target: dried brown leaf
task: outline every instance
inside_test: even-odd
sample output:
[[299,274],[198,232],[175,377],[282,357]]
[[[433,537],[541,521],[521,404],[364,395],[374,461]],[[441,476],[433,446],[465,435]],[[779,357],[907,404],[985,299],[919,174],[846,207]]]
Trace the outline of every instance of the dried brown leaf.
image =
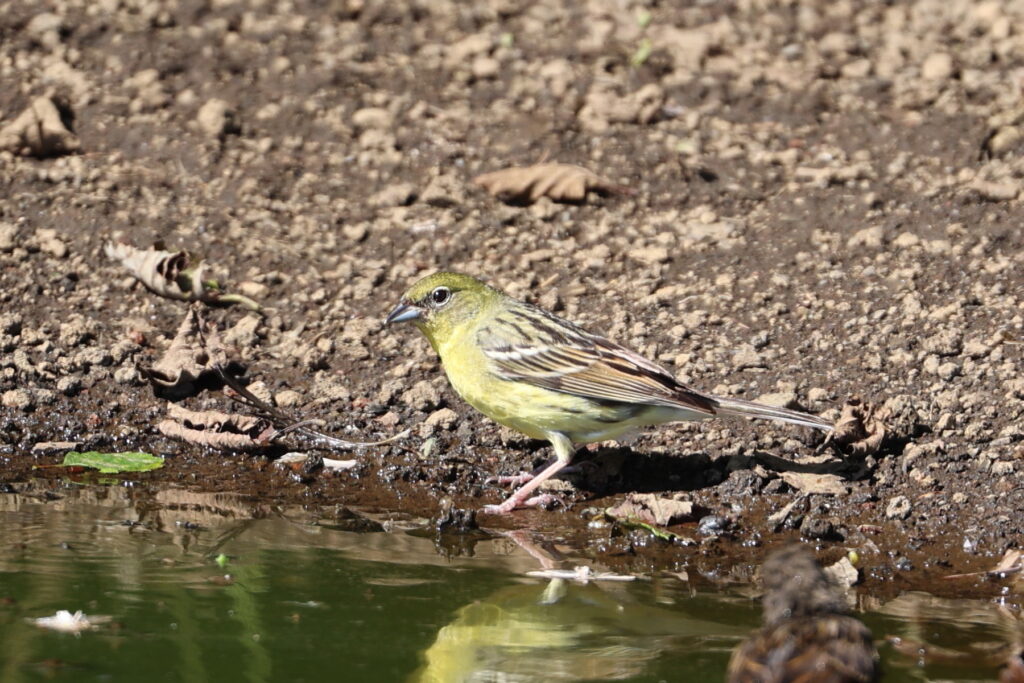
[[267,419],[250,416],[224,413],[217,411],[192,411],[170,403],[168,409],[169,418],[158,423],[157,429],[166,436],[186,441],[190,443],[222,449],[245,450],[259,450],[267,447],[277,431]]
[[583,202],[588,192],[632,194],[632,190],[609,181],[584,168],[573,165],[554,163],[544,163],[526,167],[513,167],[477,176],[473,182],[503,201],[531,203],[545,196],[555,201],[572,202]]
[[861,402],[858,398],[850,398],[843,407],[832,437],[832,441],[853,455],[871,455],[880,450],[888,434],[888,429],[884,423],[885,411],[876,410],[875,406]]
[[199,301],[210,304],[226,304],[237,303],[251,310],[257,311],[261,310],[260,304],[247,297],[237,294],[228,294],[222,291],[216,281],[204,279],[203,273],[205,266],[201,261],[192,266],[190,255],[186,251],[171,252],[155,249],[143,250],[124,243],[110,243],[104,248],[108,258],[117,261],[152,292],[168,298],[185,301]]
[[607,514],[614,519],[636,520],[658,526],[666,526],[694,520],[698,517],[698,508],[691,501],[679,501],[651,494],[630,494],[622,503],[608,510]]
[[840,476],[833,474],[823,474],[803,472],[786,471],[779,474],[780,478],[795,489],[808,494],[839,495],[844,495],[849,491],[846,483]]
[[78,150],[80,146],[79,139],[69,128],[65,120],[70,121],[69,110],[65,102],[54,96],[50,95],[36,98],[29,107],[10,123],[0,129],[0,150],[7,151],[26,156],[48,157],[71,153]]
[[218,389],[224,385],[221,369],[232,375],[244,374],[244,367],[236,361],[229,361],[226,350],[221,342],[215,326],[205,321],[196,307],[191,307],[187,312],[174,339],[161,359],[150,368],[139,367],[139,373],[149,381],[156,397],[172,401],[177,401],[196,394],[203,389]]

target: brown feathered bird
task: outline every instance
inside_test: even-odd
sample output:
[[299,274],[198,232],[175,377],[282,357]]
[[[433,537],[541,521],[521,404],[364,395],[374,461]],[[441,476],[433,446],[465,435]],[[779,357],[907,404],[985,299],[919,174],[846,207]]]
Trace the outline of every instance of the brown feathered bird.
[[762,569],[764,585],[764,627],[741,644],[732,655],[727,674],[727,683],[871,683],[879,680],[880,672],[878,656],[870,630],[858,620],[845,614],[846,608],[841,596],[831,584],[810,550],[801,545],[793,545],[770,554]]
[[1008,659],[1000,673],[999,683],[1024,683],[1024,650],[1018,650]]

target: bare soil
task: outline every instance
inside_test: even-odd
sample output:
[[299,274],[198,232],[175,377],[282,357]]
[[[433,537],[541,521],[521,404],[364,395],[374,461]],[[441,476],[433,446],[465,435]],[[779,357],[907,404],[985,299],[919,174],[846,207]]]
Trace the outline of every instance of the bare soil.
[[[851,396],[887,410],[894,438],[867,457],[820,457],[800,429],[720,420],[652,431],[635,442],[581,452],[586,465],[560,493],[569,509],[525,511],[481,524],[537,527],[575,542],[605,563],[640,570],[750,565],[775,541],[803,535],[838,555],[857,548],[867,582],[893,588],[995,592],[993,583],[933,581],[946,574],[989,567],[1020,540],[1024,518],[1024,236],[1022,232],[1024,8],[1020,3],[952,1],[647,3],[589,0],[582,2],[249,2],[181,0],[11,0],[0,18],[0,128],[48,96],[65,126],[49,136],[10,129],[0,166],[0,478],[14,487],[32,478],[64,479],[61,449],[33,449],[41,442],[74,441],[80,449],[147,451],[168,457],[163,470],[121,478],[142,485],[244,492],[268,501],[356,505],[435,518],[445,506],[474,509],[507,495],[487,478],[533,468],[550,455],[546,447],[503,431],[457,400],[427,344],[410,328],[383,328],[382,319],[411,281],[440,268],[469,272],[634,348],[706,391],[793,404],[834,417]],[[186,250],[206,258],[218,280],[266,305],[264,317],[237,307],[209,310],[258,388],[284,409],[341,437],[370,440],[413,429],[401,443],[358,451],[359,467],[343,473],[276,466],[273,454],[228,454],[169,440],[154,429],[165,409],[138,371],[161,357],[186,307],[150,294],[103,254],[111,240]],[[634,193],[590,194],[583,203],[504,204],[470,182],[478,174],[542,161],[579,164]],[[636,490],[694,501],[705,516],[672,528],[694,542],[668,543],[602,520],[598,512]],[[794,474],[823,473],[841,484],[821,491]],[[226,408],[225,397],[204,395],[189,406]],[[768,518],[796,501],[785,521]]]

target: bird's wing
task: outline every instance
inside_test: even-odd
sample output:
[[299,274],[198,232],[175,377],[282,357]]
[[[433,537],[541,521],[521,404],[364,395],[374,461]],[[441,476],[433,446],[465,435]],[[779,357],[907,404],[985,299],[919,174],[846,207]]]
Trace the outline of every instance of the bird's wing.
[[766,627],[752,636],[735,650],[730,662],[726,679],[730,683],[765,681],[811,681],[829,683],[873,683],[879,680],[878,658],[871,632],[862,623],[848,616],[829,615],[786,621],[771,627]]
[[477,332],[477,341],[496,372],[505,379],[526,382],[540,387],[601,401],[665,406],[685,409],[709,415],[716,414],[712,403],[675,379],[671,374],[638,354],[608,340],[589,333],[540,309],[524,305],[498,315]]

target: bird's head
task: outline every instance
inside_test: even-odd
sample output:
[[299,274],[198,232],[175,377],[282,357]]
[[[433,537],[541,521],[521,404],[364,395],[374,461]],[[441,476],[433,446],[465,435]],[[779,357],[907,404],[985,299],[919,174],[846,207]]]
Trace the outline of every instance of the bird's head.
[[801,544],[792,544],[774,552],[767,558],[762,569],[764,588],[764,619],[766,624],[773,625],[787,619],[845,613],[846,609],[845,601],[821,568],[812,552]]
[[421,330],[435,348],[449,339],[461,325],[474,319],[493,302],[502,296],[500,292],[472,276],[451,272],[439,272],[419,280],[408,289],[398,304],[386,318],[385,323],[412,322]]

